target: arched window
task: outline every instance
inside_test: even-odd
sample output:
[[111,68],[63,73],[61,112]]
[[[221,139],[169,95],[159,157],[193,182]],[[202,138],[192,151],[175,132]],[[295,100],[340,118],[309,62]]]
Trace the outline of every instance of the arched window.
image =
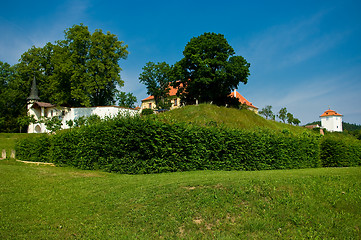
[[41,133],[42,131],[40,125],[37,125],[35,128],[35,132],[37,133]]

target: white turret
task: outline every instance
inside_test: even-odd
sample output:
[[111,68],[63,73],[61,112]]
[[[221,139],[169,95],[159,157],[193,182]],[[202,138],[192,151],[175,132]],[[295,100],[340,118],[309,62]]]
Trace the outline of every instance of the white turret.
[[330,110],[330,109],[326,111],[320,116],[321,120],[321,127],[325,128],[327,131],[334,132],[342,132],[342,115],[333,110]]

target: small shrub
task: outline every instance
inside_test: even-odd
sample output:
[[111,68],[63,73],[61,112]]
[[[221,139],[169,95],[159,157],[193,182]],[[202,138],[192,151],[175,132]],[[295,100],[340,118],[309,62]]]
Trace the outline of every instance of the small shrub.
[[143,109],[141,113],[141,115],[145,115],[143,116],[147,115],[150,115],[154,113],[155,112],[151,109],[145,108],[147,109]]

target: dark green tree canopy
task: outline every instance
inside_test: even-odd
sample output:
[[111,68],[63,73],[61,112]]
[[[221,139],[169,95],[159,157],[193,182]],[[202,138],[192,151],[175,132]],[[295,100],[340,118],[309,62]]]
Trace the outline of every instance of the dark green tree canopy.
[[[18,81],[19,77],[15,67],[8,64],[0,61],[0,132],[10,132],[19,131],[18,125],[20,116],[24,116],[26,113],[26,95],[22,92],[23,86],[22,82]],[[29,91],[26,92],[29,94]]]
[[120,59],[124,59],[128,56],[127,46],[117,39],[116,35],[109,32],[105,34],[100,30],[96,30],[92,35],[86,26],[80,24],[66,30],[64,40],[58,41],[54,44],[48,43],[42,48],[33,47],[23,54],[18,65],[18,70],[24,83],[24,87],[29,88],[30,80],[35,73],[39,89],[39,96],[42,100],[56,104],[60,104],[72,106],[92,106],[109,105],[114,104],[114,98],[117,91],[117,86],[120,87],[124,84],[120,77],[120,73],[121,69],[118,62]]
[[154,96],[155,103],[158,109],[162,109],[170,107],[168,103],[167,98],[169,94],[171,67],[167,63],[163,62],[154,63],[149,61],[143,68],[143,72],[140,74],[139,78],[140,82],[146,85],[147,89],[147,94]]
[[116,94],[116,101],[117,101],[119,106],[124,107],[131,108],[135,108],[135,104],[137,101],[137,99],[132,93],[120,92]]
[[81,106],[92,106],[111,105],[115,103],[115,96],[124,83],[120,77],[120,70],[119,61],[126,58],[128,54],[127,47],[123,42],[118,40],[117,36],[109,32],[105,33],[101,30],[95,30],[94,33],[90,33],[87,26],[80,24],[65,30],[65,38],[54,43],[48,43],[42,47],[32,47],[27,52],[23,53],[18,64],[11,66],[6,63],[0,62],[0,132],[12,132],[19,131],[19,126],[25,127],[24,120],[27,113],[26,105],[32,82],[35,76],[41,101],[56,104],[76,107]]
[[250,73],[249,70],[250,64],[241,56],[233,56],[235,53],[233,49],[222,34],[209,33],[205,33],[201,36],[192,38],[183,51],[184,58],[175,64],[173,70],[173,85],[179,89],[178,93],[182,95],[183,100],[187,103],[193,103],[196,99],[200,102],[212,102],[216,104],[223,105],[229,103],[230,99],[229,95],[241,82],[245,84]]

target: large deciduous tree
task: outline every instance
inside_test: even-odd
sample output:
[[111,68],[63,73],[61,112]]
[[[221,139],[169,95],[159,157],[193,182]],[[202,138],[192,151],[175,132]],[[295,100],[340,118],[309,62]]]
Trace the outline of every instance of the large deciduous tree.
[[121,69],[118,63],[120,59],[124,59],[128,56],[127,46],[114,35],[108,32],[105,34],[100,29],[91,34],[86,26],[79,24],[65,30],[65,38],[54,43],[48,43],[43,47],[32,47],[26,52],[22,54],[18,64],[11,66],[0,61],[0,132],[11,132],[18,131],[20,126],[24,126],[24,120],[27,112],[26,105],[26,100],[29,95],[32,81],[35,76],[36,79],[41,101],[48,102],[59,105],[64,105],[76,107],[81,106],[89,106],[110,105],[115,103],[115,96],[124,83],[120,77],[120,73]]
[[18,79],[20,79],[17,74],[15,66],[11,66],[7,63],[1,62],[0,60],[0,132],[15,132],[20,130],[18,124],[19,117],[26,115],[26,98],[22,91],[23,83]]
[[173,73],[174,81],[173,85],[179,89],[177,94],[182,94],[183,100],[188,104],[192,104],[197,100],[200,102],[212,102],[219,105],[224,105],[231,102],[239,102],[237,101],[232,101],[230,94],[240,83],[247,84],[247,79],[250,73],[249,70],[250,64],[241,56],[234,56],[235,52],[222,34],[209,33],[205,33],[197,37],[192,38],[185,47],[183,53],[184,57],[174,65]]
[[25,84],[28,89],[34,74],[37,80],[39,91],[39,96],[43,101],[72,106],[89,106],[110,105],[116,102],[114,98],[117,91],[117,87],[122,87],[124,83],[119,76],[121,69],[118,63],[119,59],[124,59],[128,56],[127,46],[117,39],[116,35],[109,32],[105,34],[100,30],[96,30],[92,35],[86,26],[81,25],[75,25],[65,31],[65,39],[57,42],[54,44],[48,43],[42,48],[33,47],[23,54],[18,65],[19,73]]
[[170,81],[171,67],[167,63],[163,62],[154,63],[149,61],[143,68],[143,72],[140,74],[139,78],[140,82],[146,85],[147,89],[147,94],[152,95],[154,98],[157,109],[169,109],[170,105],[167,99],[168,95],[169,97]]

